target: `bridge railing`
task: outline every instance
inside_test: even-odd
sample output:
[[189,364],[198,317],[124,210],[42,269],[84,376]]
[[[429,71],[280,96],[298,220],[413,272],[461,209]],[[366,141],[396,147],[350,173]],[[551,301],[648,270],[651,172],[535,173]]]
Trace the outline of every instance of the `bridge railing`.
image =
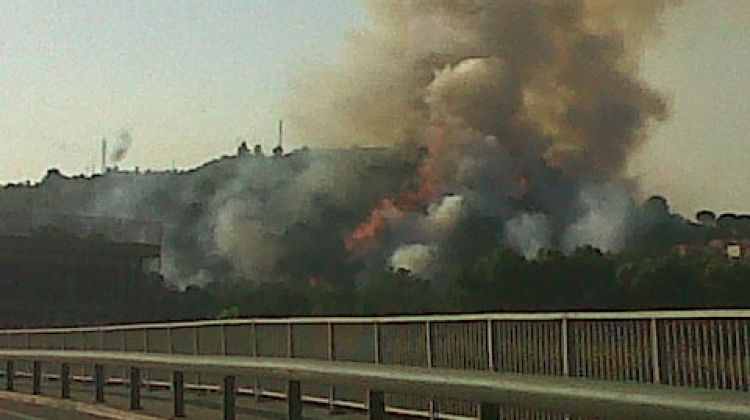
[[186,416],[184,371],[207,372],[222,376],[223,411],[225,420],[236,419],[237,375],[257,376],[277,379],[286,382],[287,419],[302,420],[302,383],[316,382],[346,386],[367,385],[366,407],[370,419],[386,419],[385,392],[403,393],[412,392],[433,397],[458,398],[478,402],[480,420],[498,420],[506,417],[501,405],[514,404],[583,416],[605,416],[609,419],[738,419],[750,417],[750,397],[746,394],[648,384],[642,385],[585,379],[458,370],[377,365],[369,363],[335,362],[304,359],[254,358],[231,356],[205,356],[96,351],[56,350],[0,350],[0,359],[7,360],[4,373],[7,391],[13,391],[16,377],[14,362],[22,360],[32,362],[32,394],[42,394],[42,364],[59,366],[60,397],[71,398],[71,364],[93,365],[94,399],[96,403],[105,403],[106,370],[113,366],[125,366],[128,371],[127,384],[130,390],[130,409],[135,410],[143,408],[141,400],[141,370],[158,369],[172,372],[172,390],[175,417]]
[[[0,348],[14,349],[98,350],[190,355],[221,355],[272,358],[295,358],[433,368],[587,378],[622,382],[649,383],[723,390],[747,391],[750,384],[750,310],[691,311],[522,313],[477,314],[440,316],[244,319],[91,327],[0,331]],[[386,395],[386,405],[405,412],[440,417],[477,417],[479,408],[475,402],[397,393]],[[368,398],[364,387],[338,387],[313,385],[302,389],[306,395],[337,405],[362,406]],[[239,386],[273,395],[283,395],[286,384],[265,378],[242,378]],[[222,378],[206,375],[194,375],[188,379],[197,384],[217,386]],[[167,381],[169,376],[156,372],[146,372],[147,381]]]

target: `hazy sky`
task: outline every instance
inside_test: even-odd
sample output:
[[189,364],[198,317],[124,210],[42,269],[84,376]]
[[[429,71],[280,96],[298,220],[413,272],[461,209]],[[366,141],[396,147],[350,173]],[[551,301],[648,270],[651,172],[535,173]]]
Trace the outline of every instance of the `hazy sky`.
[[[272,148],[286,83],[309,63],[335,56],[348,30],[366,21],[361,3],[355,0],[155,1],[42,1],[0,0],[0,182],[39,179],[51,165],[68,174],[78,173],[99,160],[100,141],[127,127],[135,140],[123,167],[149,167],[192,166],[220,154],[234,151],[239,135]],[[643,63],[644,78],[671,99],[671,119],[655,128],[650,140],[634,160],[630,171],[641,179],[645,193],[665,194],[676,209],[692,215],[696,208],[709,207],[719,211],[750,211],[750,42],[750,0],[705,0],[689,2],[666,11],[663,37],[648,50]],[[290,127],[288,139],[291,146],[305,145],[303,134]]]

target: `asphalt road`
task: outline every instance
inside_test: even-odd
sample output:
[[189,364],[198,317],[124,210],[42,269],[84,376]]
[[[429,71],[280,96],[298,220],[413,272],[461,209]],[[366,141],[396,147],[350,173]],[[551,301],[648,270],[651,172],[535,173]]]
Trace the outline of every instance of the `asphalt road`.
[[0,400],[0,419],[6,420],[66,420],[89,419],[101,419],[100,417],[92,416],[76,412],[65,412],[56,408],[52,408],[12,401]]
[[[97,419],[104,418],[77,412],[65,412],[58,409],[19,402],[0,399],[0,420],[54,420]],[[286,402],[270,399],[259,402],[248,396],[237,396],[237,420],[263,419],[280,420],[285,418]],[[221,410],[222,398],[220,393],[212,392],[186,392],[187,419],[200,420],[213,420],[222,418]],[[172,418],[172,399],[169,390],[144,388],[142,390],[142,401],[143,409],[134,413],[161,418]],[[338,420],[358,420],[368,418],[365,413],[342,410],[333,414],[326,408],[306,404],[303,409],[305,420],[319,420],[331,418]],[[106,390],[106,406],[128,412],[129,400],[127,387],[109,385]],[[93,403],[93,385],[74,382],[71,387],[71,400],[83,403]],[[59,394],[59,382],[44,380],[42,384],[42,395],[57,398]],[[30,381],[26,378],[16,378],[16,391],[23,394],[30,394]]]

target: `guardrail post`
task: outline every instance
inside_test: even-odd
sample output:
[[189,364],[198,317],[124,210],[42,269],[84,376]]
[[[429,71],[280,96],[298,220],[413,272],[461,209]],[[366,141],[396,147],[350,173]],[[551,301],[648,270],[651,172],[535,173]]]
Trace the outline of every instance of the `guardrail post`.
[[32,395],[41,395],[41,381],[42,371],[41,362],[37,361],[32,361]]
[[480,420],[500,420],[500,412],[499,405],[491,403],[480,403],[480,411],[479,416]]
[[370,420],[386,420],[385,407],[385,399],[383,391],[376,391],[370,390],[368,393],[368,412]]
[[[329,361],[334,361],[335,359],[334,327],[334,326],[331,322],[327,322],[327,355]],[[331,385],[329,388],[328,403],[330,412],[334,410],[335,396],[335,387]]]
[[141,372],[139,368],[135,367],[131,367],[130,370],[130,410],[138,410],[142,408],[141,403]]
[[301,386],[299,381],[289,381],[288,384],[287,396],[288,410],[288,420],[301,420],[302,418]]
[[650,321],[650,333],[651,349],[652,369],[653,383],[659,384],[661,383],[660,366],[659,339],[657,327],[658,327],[656,318],[652,318]]
[[12,361],[6,361],[6,390],[9,391],[13,391],[14,389],[14,381],[15,373],[14,362]]
[[185,417],[184,387],[184,377],[183,372],[175,371],[173,374],[173,388],[174,396],[173,394],[174,416],[177,417]]
[[224,401],[223,408],[224,420],[234,420],[236,417],[235,403],[236,397],[236,391],[235,384],[236,380],[235,376],[225,376],[224,379],[223,396]]
[[[251,325],[252,337],[252,349],[253,357],[255,358],[259,357],[258,337],[258,333],[257,322],[253,321]],[[260,402],[263,393],[261,380],[257,375],[254,379],[254,395],[256,402]]]
[[70,365],[67,363],[62,363],[60,372],[61,394],[61,398],[66,399],[70,398],[70,386],[71,382],[70,373]]
[[104,365],[95,365],[94,368],[95,395],[95,403],[104,403],[105,401],[104,386],[105,388]]

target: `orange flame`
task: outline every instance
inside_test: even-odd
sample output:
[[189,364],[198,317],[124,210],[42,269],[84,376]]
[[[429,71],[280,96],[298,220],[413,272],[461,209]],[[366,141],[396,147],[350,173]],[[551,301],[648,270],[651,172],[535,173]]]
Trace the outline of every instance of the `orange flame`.
[[385,198],[372,210],[364,222],[355,229],[349,237],[345,238],[344,242],[347,250],[351,251],[359,246],[357,245],[377,236],[378,234],[386,225],[387,214],[396,211],[397,209],[392,198]]
[[[412,212],[417,210],[422,206],[436,198],[439,194],[439,182],[433,159],[428,159],[419,167],[419,184],[417,188],[405,191],[396,197],[389,197],[382,199],[366,218],[349,236],[344,239],[344,243],[347,250],[352,251],[357,250],[365,254],[372,248],[374,239],[387,227],[389,217],[396,217],[403,212]],[[426,142],[427,150],[433,150],[441,148],[445,139],[445,129],[437,126],[432,128]]]

